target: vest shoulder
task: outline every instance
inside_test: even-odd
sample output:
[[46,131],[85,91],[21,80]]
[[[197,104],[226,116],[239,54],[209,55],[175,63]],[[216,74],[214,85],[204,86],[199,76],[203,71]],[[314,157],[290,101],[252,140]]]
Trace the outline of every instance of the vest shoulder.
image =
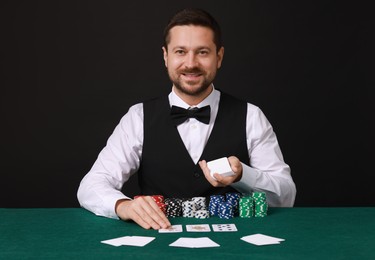
[[143,100],[142,103],[151,103],[156,102],[162,100],[164,100],[168,97],[164,95],[162,96],[157,96],[149,98]]
[[225,93],[227,92],[220,91],[221,95],[221,98],[224,99],[228,100],[228,101],[240,103],[245,103],[247,104],[248,102],[242,98],[240,98],[231,94]]

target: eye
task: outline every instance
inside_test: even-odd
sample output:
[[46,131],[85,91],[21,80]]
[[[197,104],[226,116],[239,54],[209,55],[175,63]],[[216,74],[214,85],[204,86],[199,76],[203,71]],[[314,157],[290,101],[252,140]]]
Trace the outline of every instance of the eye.
[[204,56],[208,55],[209,53],[209,51],[207,50],[200,50],[198,53],[199,55]]
[[179,49],[174,52],[178,55],[184,55],[185,53],[185,51],[181,49]]

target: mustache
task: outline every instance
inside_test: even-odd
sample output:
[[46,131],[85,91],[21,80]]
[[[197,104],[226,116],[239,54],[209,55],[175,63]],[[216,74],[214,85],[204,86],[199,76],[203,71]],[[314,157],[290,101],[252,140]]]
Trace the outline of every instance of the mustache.
[[196,67],[193,68],[180,70],[180,73],[203,73],[203,72],[200,68]]

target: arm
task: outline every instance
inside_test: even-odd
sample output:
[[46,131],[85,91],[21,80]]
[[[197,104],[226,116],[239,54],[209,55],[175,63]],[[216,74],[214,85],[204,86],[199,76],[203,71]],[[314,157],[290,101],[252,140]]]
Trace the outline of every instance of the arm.
[[143,109],[142,104],[137,104],[129,109],[129,111],[121,120],[108,140],[106,147],[101,151],[91,170],[86,175],[81,182],[77,195],[80,205],[90,211],[98,215],[113,218],[119,218],[123,220],[133,220],[144,228],[149,229],[167,228],[171,224],[152,198],[148,196],[133,200],[123,194],[121,191],[123,184],[138,170],[142,154],[143,138]]
[[235,157],[229,157],[229,162],[233,171],[236,175],[235,176],[223,177],[217,174],[213,174],[217,180],[211,178],[205,161],[201,162],[200,165],[207,179],[213,186],[217,187],[230,185],[242,193],[250,193],[253,191],[262,191],[266,192],[268,202],[270,206],[289,207],[293,207],[296,194],[296,188],[291,176],[289,167],[284,161],[276,136],[269,122],[260,109],[248,103],[247,120],[247,145],[249,153],[249,166],[241,162]]
[[80,205],[90,211],[98,215],[113,218],[118,218],[115,209],[116,201],[124,199],[130,199],[121,192],[122,185],[138,170],[140,160],[143,140],[143,114],[142,105],[138,104],[130,108],[128,113],[123,117],[108,140],[106,145],[103,150],[99,153],[98,157],[90,171],[85,175],[80,184],[77,195]]

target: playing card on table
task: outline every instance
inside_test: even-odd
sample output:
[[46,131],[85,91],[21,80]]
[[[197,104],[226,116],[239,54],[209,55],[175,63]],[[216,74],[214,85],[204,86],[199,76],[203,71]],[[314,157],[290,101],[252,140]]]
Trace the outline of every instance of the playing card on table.
[[272,245],[279,244],[283,241],[285,241],[285,239],[274,237],[262,234],[252,234],[254,235],[250,235],[242,237],[241,240],[243,240],[249,243],[259,246],[268,245]]
[[182,226],[183,225],[173,225],[169,228],[165,229],[159,229],[159,233],[176,233],[181,232],[183,231]]
[[207,224],[201,224],[197,225],[186,225],[186,230],[189,232],[209,232],[211,231],[209,225]]
[[214,232],[233,232],[238,231],[235,225],[236,224],[213,224],[212,227]]
[[188,237],[190,238],[180,238],[178,239],[174,242],[169,245],[169,246],[176,247],[197,248],[218,247],[221,246],[209,238],[207,237],[196,238],[192,238]]
[[153,240],[155,239],[155,237],[135,236],[126,236],[122,237],[106,240],[101,241],[101,243],[108,244],[114,246],[120,246],[124,245],[131,246],[140,246],[140,247],[144,246],[149,243]]

